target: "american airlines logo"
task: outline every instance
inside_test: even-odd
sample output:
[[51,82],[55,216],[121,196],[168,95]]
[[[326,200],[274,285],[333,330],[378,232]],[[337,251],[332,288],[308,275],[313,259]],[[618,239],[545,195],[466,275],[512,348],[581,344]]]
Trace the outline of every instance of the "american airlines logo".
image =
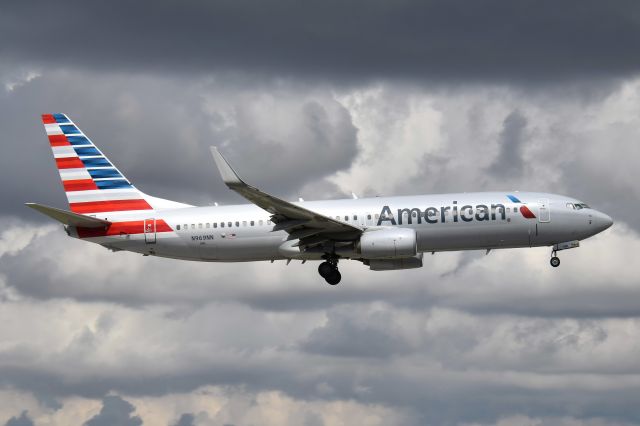
[[[388,205],[383,206],[378,219],[377,226],[388,225],[402,225],[406,217],[407,224],[413,224],[414,220],[417,224],[421,224],[423,220],[430,224],[452,222],[492,221],[501,220],[506,220],[506,209],[505,205],[500,203],[488,205],[483,204],[471,205],[467,204],[459,206],[457,201],[452,201],[452,205],[437,207],[428,207],[423,210],[417,207],[397,209],[397,216],[395,216]],[[531,219],[535,219],[535,216],[526,205],[521,205],[517,207],[524,218]],[[513,202],[515,197],[510,196],[509,197]]]

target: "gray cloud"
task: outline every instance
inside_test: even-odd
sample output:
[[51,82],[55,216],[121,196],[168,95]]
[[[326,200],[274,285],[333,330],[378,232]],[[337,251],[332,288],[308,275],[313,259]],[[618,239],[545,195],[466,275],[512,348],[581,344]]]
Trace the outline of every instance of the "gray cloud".
[[393,317],[386,312],[373,312],[366,315],[354,315],[353,310],[339,309],[329,311],[327,323],[321,327],[314,329],[301,344],[302,350],[323,355],[357,357],[365,358],[372,357],[378,357],[385,358],[395,354],[408,353],[409,347],[400,334],[400,330],[395,326]]
[[[66,111],[72,118],[138,188],[152,195],[200,205],[245,201],[227,189],[220,179],[209,152],[209,145],[219,145],[242,174],[258,186],[286,197],[308,196],[298,191],[307,183],[318,182],[335,171],[348,167],[357,153],[356,132],[348,111],[331,97],[327,89],[304,89],[300,92],[291,87],[280,89],[262,88],[260,92],[248,92],[245,88],[227,85],[228,81],[213,83],[134,77],[129,78],[71,73],[46,74],[14,92],[0,94],[0,107],[3,111],[0,122],[4,129],[3,140],[12,146],[12,155],[0,157],[0,178],[21,184],[4,186],[1,191],[4,200],[2,212],[21,217],[26,213],[23,203],[31,200],[65,208],[65,197],[56,175],[55,167],[39,117],[40,112]],[[66,87],[64,96],[60,98],[59,87]],[[38,215],[31,215],[34,220],[42,220]]]
[[99,413],[84,423],[84,426],[111,426],[115,425],[124,426],[138,426],[142,425],[142,421],[139,417],[131,414],[135,411],[135,407],[127,401],[116,395],[107,395],[102,400],[103,405]]
[[[462,1],[351,2],[321,1],[300,3],[285,0],[266,3],[255,1],[238,3],[198,1],[157,3],[151,8],[145,3],[116,2],[106,6],[76,1],[63,8],[53,8],[44,13],[38,2],[16,2],[3,5],[0,33],[3,56],[27,63],[67,67],[70,63],[82,68],[130,72],[140,70],[153,73],[243,70],[280,75],[307,75],[322,78],[358,80],[389,77],[419,80],[550,81],[584,78],[622,76],[638,71],[640,64],[635,53],[640,30],[637,19],[638,5],[634,1],[599,2],[569,1],[540,7],[540,3],[525,1],[512,3],[495,0],[476,4]],[[63,48],[52,48],[42,40],[64,40]]]
[[178,420],[174,425],[175,426],[195,426],[195,417],[193,414],[189,413],[183,413]]
[[525,132],[527,124],[527,119],[518,110],[514,110],[504,119],[503,128],[498,139],[499,147],[498,156],[488,171],[500,178],[506,178],[519,177],[524,174],[523,168],[525,164],[523,157],[523,147],[527,140]]
[[5,426],[34,426],[34,423],[28,415],[27,410],[23,411],[19,417],[15,417],[15,416],[11,418],[6,422]]
[[[88,4],[80,1],[49,9],[28,1],[0,5],[0,124],[4,154],[0,156],[0,305],[0,414],[15,421],[67,424],[69,417],[92,424],[336,424],[485,424],[638,424],[640,291],[635,253],[640,251],[637,170],[640,118],[637,2],[489,2],[474,4],[461,2],[184,2]],[[563,268],[549,270],[547,249],[454,253],[426,256],[424,269],[374,274],[359,264],[342,262],[343,284],[328,289],[309,263],[200,264],[114,253],[67,237],[21,204],[27,200],[65,207],[64,198],[38,114],[66,111],[139,188],[153,195],[196,204],[245,202],[222,185],[207,150],[218,144],[244,178],[263,189],[285,197],[330,198],[354,192],[370,195],[514,189],[547,191],[575,196],[614,216],[617,226],[563,255]]]

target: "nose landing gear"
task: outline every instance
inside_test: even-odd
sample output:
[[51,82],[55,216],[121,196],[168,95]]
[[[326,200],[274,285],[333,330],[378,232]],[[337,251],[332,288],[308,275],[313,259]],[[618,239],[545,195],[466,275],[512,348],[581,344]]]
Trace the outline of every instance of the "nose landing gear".
[[341,279],[341,275],[338,269],[338,261],[337,257],[328,257],[326,261],[321,263],[318,268],[319,274],[326,280],[328,284],[333,285],[337,285]]
[[560,266],[560,260],[557,256],[557,251],[565,250],[579,247],[579,240],[572,240],[574,241],[563,242],[555,244],[552,247],[550,263],[553,268]]

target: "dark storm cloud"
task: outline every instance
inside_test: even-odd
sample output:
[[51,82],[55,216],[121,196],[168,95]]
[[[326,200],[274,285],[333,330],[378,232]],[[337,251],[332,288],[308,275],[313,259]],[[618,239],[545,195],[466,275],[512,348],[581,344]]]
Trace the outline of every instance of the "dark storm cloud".
[[183,413],[178,420],[173,426],[195,426],[195,417],[193,414],[189,413]]
[[200,72],[235,70],[266,72],[277,75],[312,76],[359,81],[363,79],[397,77],[409,79],[527,81],[619,76],[640,70],[637,41],[640,37],[639,3],[631,0],[607,2],[574,0],[561,2],[524,0],[509,2],[495,0],[480,2],[456,1],[321,1],[303,2],[279,0],[266,2],[258,1],[168,1],[149,3],[120,1],[104,3],[73,1],[53,6],[34,1],[4,2],[0,15],[1,55],[27,63],[65,67],[76,66],[104,70],[158,72],[177,71]]
[[526,133],[527,120],[525,116],[516,110],[510,113],[505,119],[503,123],[503,128],[498,139],[499,148],[498,155],[494,163],[490,167],[489,171],[500,178],[511,178],[523,176],[523,168],[525,163],[522,154],[523,146],[527,142]]
[[151,195],[199,205],[247,202],[224,187],[209,152],[209,145],[218,145],[244,178],[265,190],[296,199],[299,188],[349,166],[357,153],[357,132],[348,110],[327,95],[326,91],[284,89],[271,86],[252,91],[229,80],[222,82],[206,82],[69,72],[45,74],[13,92],[0,92],[0,126],[3,130],[2,143],[11,147],[11,155],[0,156],[0,179],[13,184],[0,187],[0,194],[4,201],[0,209],[5,214],[41,220],[40,216],[26,210],[22,203],[31,201],[66,208],[66,201],[39,115],[44,112],[65,111],[93,141],[139,189]]
[[393,317],[384,312],[373,313],[365,316],[353,315],[353,310],[333,310],[328,313],[328,320],[326,324],[312,331],[308,337],[301,344],[301,350],[313,353],[334,356],[387,358],[399,354],[407,352],[409,348],[406,342],[399,333],[399,329],[395,327]]
[[131,414],[135,411],[135,407],[127,401],[116,395],[109,395],[104,397],[102,401],[103,405],[99,413],[84,423],[84,426],[111,426],[115,425],[128,426],[138,426],[142,425],[142,421],[139,416],[134,416]]
[[11,418],[6,422],[5,426],[34,426],[34,423],[29,416],[28,417],[27,411],[23,411],[19,417],[15,417],[15,416]]

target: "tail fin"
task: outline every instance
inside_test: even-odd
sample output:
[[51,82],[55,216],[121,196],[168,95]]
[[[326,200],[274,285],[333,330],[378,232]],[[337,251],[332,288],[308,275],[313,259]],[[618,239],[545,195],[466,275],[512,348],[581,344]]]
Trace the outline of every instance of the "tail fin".
[[82,214],[89,214],[125,212],[152,210],[156,208],[175,208],[188,206],[183,204],[148,196],[134,187],[131,183],[89,139],[65,114],[43,114],[42,118],[45,128],[68,200],[72,212]]

